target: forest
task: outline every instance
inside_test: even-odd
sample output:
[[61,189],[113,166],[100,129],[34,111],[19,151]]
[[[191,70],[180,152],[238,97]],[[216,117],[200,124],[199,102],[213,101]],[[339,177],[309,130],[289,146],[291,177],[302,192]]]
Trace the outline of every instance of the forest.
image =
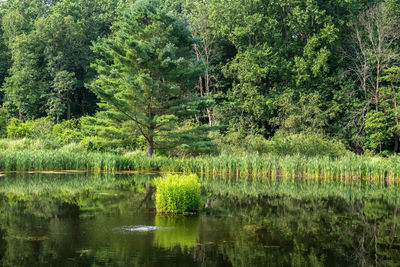
[[355,153],[359,154],[389,156],[399,151],[400,121],[400,66],[400,1],[290,0],[279,1],[271,0],[136,0],[8,0],[0,2],[0,72],[1,102],[0,119],[1,147],[6,150],[31,149],[54,149],[66,146],[92,151],[119,153],[130,151],[146,151],[147,155],[187,156],[235,152],[323,154]]

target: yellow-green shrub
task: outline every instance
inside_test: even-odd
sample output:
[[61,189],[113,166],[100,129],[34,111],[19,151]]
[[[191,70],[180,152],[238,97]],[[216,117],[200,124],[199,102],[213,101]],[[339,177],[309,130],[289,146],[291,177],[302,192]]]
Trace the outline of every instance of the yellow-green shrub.
[[30,137],[30,135],[29,126],[25,123],[21,122],[20,120],[15,118],[11,118],[9,121],[9,124],[6,129],[8,138],[17,138]]
[[200,196],[201,194],[200,185],[198,181],[198,177],[194,174],[188,175],[175,175],[169,174],[167,175],[156,179],[155,182],[157,190],[156,195],[156,204],[157,212],[166,213],[174,213],[197,212],[201,205]]

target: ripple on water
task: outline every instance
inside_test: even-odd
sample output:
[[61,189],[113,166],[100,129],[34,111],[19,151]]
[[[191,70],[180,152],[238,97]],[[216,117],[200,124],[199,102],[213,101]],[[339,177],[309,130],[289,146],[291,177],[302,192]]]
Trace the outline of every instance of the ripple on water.
[[134,232],[149,232],[157,230],[168,230],[173,228],[171,227],[163,227],[153,226],[139,225],[136,225],[132,226],[124,226],[115,228],[114,231],[125,233]]

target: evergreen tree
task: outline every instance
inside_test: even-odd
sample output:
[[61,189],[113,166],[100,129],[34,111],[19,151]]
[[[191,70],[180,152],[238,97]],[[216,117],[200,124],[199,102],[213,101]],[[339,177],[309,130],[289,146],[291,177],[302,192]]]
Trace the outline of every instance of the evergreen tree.
[[192,97],[189,92],[193,87],[199,74],[200,67],[196,66],[192,48],[195,41],[192,37],[186,23],[164,7],[158,1],[142,0],[135,3],[126,12],[120,22],[114,27],[118,30],[109,38],[102,40],[94,46],[94,50],[100,56],[95,65],[99,77],[91,85],[91,90],[103,101],[100,105],[106,114],[115,121],[122,123],[128,121],[133,122],[138,131],[145,138],[147,146],[146,155],[152,156],[154,148],[171,148],[184,142],[208,147],[208,139],[199,134],[199,130],[204,133],[205,127],[197,127],[192,129],[201,138],[191,138],[190,131],[177,131],[177,126],[181,118],[185,118],[198,112],[199,107],[204,105],[204,99]]

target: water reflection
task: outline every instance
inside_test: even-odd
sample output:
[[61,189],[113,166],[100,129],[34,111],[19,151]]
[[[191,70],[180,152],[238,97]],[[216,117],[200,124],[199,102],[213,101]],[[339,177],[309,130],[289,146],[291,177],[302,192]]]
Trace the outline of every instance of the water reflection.
[[[309,180],[307,185],[280,181],[279,184],[263,184],[251,187],[239,183],[222,186],[219,181],[205,183],[204,200],[209,199],[208,208],[197,216],[182,216],[156,215],[152,198],[151,179],[147,176],[83,177],[79,175],[59,178],[51,176],[39,177],[40,184],[32,184],[34,179],[12,177],[6,182],[0,180],[0,187],[22,192],[21,194],[0,194],[0,261],[2,266],[90,266],[94,265],[135,266],[284,266],[292,265],[301,266],[397,266],[400,261],[400,228],[399,203],[393,190],[385,195],[381,187],[369,191],[354,187],[354,191],[338,192],[342,185],[338,184],[314,185]],[[31,194],[23,194],[21,187],[27,187],[28,182]],[[60,190],[54,183],[62,183],[64,191]],[[388,190],[399,189],[392,187]]]
[[200,220],[199,216],[192,216],[170,215],[157,215],[155,219],[155,224],[158,228],[155,233],[154,242],[154,246],[166,249],[171,249],[178,246],[182,249],[186,249],[193,248],[197,244],[199,240]]

